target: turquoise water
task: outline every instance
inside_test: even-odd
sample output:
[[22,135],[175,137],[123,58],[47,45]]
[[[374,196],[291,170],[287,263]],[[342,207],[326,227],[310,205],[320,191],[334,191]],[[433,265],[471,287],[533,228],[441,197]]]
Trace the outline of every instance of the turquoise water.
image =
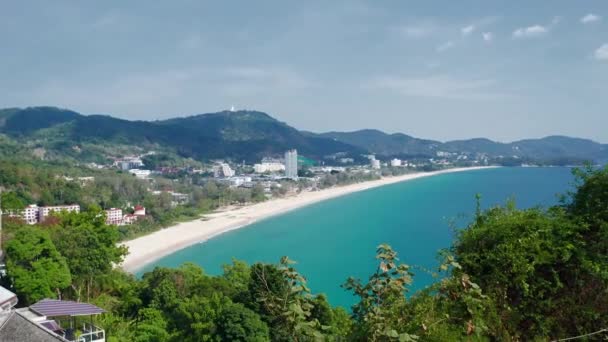
[[[211,240],[174,253],[143,269],[139,274],[158,266],[174,267],[189,261],[199,264],[210,274],[221,274],[221,264],[230,263],[232,257],[252,263],[259,261],[276,263],[283,254],[298,262],[297,269],[306,276],[313,293],[326,293],[331,303],[349,307],[355,298],[340,287],[350,275],[366,279],[375,269],[375,247],[381,243],[389,243],[399,254],[401,260],[407,264],[436,269],[437,265],[436,252],[450,246],[453,236],[449,223],[456,219],[460,227],[470,220],[475,210],[475,193],[481,193],[483,208],[504,203],[508,197],[515,198],[518,207],[525,208],[539,204],[547,206],[557,203],[557,194],[566,192],[572,180],[569,168],[501,168],[462,172],[423,178],[364,191],[319,203],[256,223],[242,229],[226,233]],[[432,277],[417,269],[412,290],[419,289],[431,283]]]

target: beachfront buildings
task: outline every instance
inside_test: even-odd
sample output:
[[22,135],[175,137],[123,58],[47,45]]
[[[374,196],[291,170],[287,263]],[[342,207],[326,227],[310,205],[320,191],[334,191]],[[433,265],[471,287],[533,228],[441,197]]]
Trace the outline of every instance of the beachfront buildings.
[[390,163],[391,167],[398,167],[402,166],[402,161],[400,159],[394,158],[396,159],[392,159]]
[[106,216],[106,224],[113,225],[120,225],[122,221],[123,217],[122,210],[118,208],[111,208],[107,210],[105,210]]
[[298,175],[298,157],[297,150],[293,149],[294,150],[290,150],[285,153],[285,177],[293,179],[297,179]]
[[123,215],[122,209],[116,208],[112,208],[105,210],[106,216],[106,224],[111,225],[123,226],[124,225],[131,225],[139,219],[146,216],[146,212],[143,206],[138,205],[134,207],[134,214],[127,214]]
[[18,212],[12,212],[8,215],[12,217],[17,217],[21,218],[24,222],[31,225],[43,222],[51,213],[55,213],[64,211],[69,212],[80,212],[80,206],[76,204],[69,205],[49,206],[44,206],[40,207],[34,204],[28,206],[22,210]]
[[379,169],[381,168],[381,164],[379,159],[378,161],[373,155],[369,157],[370,163],[371,168],[374,169]]
[[277,172],[281,172],[285,170],[285,166],[282,162],[269,160],[263,160],[262,162],[258,164],[254,164],[254,172],[259,174],[268,172],[271,173]]

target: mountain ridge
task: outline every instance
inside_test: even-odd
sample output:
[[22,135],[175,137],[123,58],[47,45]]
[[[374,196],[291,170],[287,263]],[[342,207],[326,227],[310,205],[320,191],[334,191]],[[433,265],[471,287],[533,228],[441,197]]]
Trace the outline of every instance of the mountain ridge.
[[171,148],[181,155],[198,159],[230,158],[236,160],[254,161],[268,155],[279,155],[287,149],[296,148],[304,155],[318,159],[334,154],[342,154],[359,157],[363,154],[374,154],[386,158],[396,157],[409,158],[432,158],[448,153],[549,161],[558,159],[587,160],[598,162],[608,161],[608,145],[598,143],[590,139],[553,135],[537,139],[523,139],[508,143],[498,142],[485,138],[475,138],[442,142],[435,140],[417,138],[403,133],[388,133],[375,129],[364,129],[348,132],[333,131],[324,133],[301,131],[263,112],[254,110],[230,111],[197,114],[153,121],[120,119],[106,114],[85,115],[71,110],[48,106],[0,109],[0,132],[16,139],[39,138],[42,143],[46,140],[66,144],[79,144],[85,142],[113,142],[138,145],[157,144]]

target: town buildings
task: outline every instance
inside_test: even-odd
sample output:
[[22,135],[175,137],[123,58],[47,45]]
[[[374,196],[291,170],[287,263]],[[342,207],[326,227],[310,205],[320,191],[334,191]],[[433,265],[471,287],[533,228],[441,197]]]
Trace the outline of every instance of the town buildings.
[[136,169],[131,169],[130,168],[129,173],[133,174],[136,178],[143,179],[148,179],[152,172],[150,170]]
[[222,162],[217,164],[216,164],[213,169],[214,175],[216,178],[222,177],[226,178],[234,176],[236,172],[231,168],[229,164]]
[[269,172],[271,173],[284,171],[285,170],[285,166],[283,163],[274,161],[262,161],[262,163],[256,164],[254,164],[254,172],[259,174]]
[[64,211],[67,212],[80,212],[80,206],[76,204],[70,205],[48,206],[44,206],[40,207],[34,204],[28,206],[19,212],[13,212],[9,213],[9,216],[14,217],[19,217],[26,223],[31,225],[43,222],[50,214]]
[[105,210],[106,216],[106,224],[113,225],[121,225],[123,218],[122,210],[117,208],[109,208],[111,209]]
[[140,157],[123,157],[125,158],[116,159],[113,164],[115,166],[124,171],[141,168],[144,164],[141,159]]
[[371,158],[370,156],[370,164],[372,169],[376,169],[376,170],[381,168],[381,164],[379,159],[378,161],[373,155]]
[[294,150],[290,150],[285,153],[285,177],[293,179],[297,179],[298,175],[298,157],[297,150],[293,149]]
[[123,215],[122,209],[116,208],[112,208],[105,210],[106,216],[106,224],[113,225],[123,226],[124,225],[130,225],[134,223],[141,218],[146,216],[146,212],[143,206],[138,205],[134,207],[134,214],[127,214]]
[[398,167],[402,166],[402,161],[399,159],[396,158],[391,160],[390,165],[393,167]]

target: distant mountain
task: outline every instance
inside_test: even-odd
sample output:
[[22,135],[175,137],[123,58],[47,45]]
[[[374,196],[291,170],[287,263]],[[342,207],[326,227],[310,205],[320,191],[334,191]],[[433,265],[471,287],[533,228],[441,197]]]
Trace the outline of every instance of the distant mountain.
[[278,155],[291,148],[295,148],[303,154],[313,158],[321,158],[327,155],[341,152],[357,155],[365,151],[351,145],[323,137],[305,134],[290,126],[273,118],[267,114],[255,111],[220,112],[158,121],[132,121],[115,118],[105,115],[82,115],[72,111],[50,107],[35,107],[33,108],[0,110],[0,132],[15,138],[36,138],[43,141],[77,145],[86,142],[145,145],[154,144],[173,149],[181,155],[198,159],[231,158],[235,160],[243,160],[252,161],[268,155]]
[[559,160],[576,162],[589,161],[604,162],[608,161],[608,145],[595,142],[591,140],[561,136],[551,136],[540,139],[529,139],[506,143],[495,142],[484,138],[480,138],[442,142],[416,138],[403,134],[388,134],[375,130],[361,130],[352,132],[332,132],[319,134],[324,137],[329,138],[365,149],[369,152],[385,157],[398,156],[425,156],[432,157],[437,156],[437,152],[463,153],[472,155],[483,154],[493,157],[499,157],[510,158],[514,157],[538,161],[550,162]]
[[353,132],[332,132],[319,134],[320,136],[332,139],[365,149],[369,152],[382,156],[435,156],[435,152],[442,142],[430,140],[418,139],[401,133],[391,134],[387,134],[378,130],[365,129]]
[[296,148],[302,155],[319,160],[329,155],[340,153],[358,158],[363,154],[372,153],[384,158],[394,157],[409,158],[426,158],[437,157],[439,152],[444,152],[477,156],[482,155],[499,160],[510,159],[562,164],[567,163],[579,163],[585,160],[600,162],[608,162],[608,146],[584,139],[556,136],[505,143],[496,142],[483,138],[443,142],[421,139],[400,133],[390,134],[370,129],[351,132],[333,132],[318,134],[298,130],[264,113],[256,111],[228,111],[155,121],[131,121],[104,115],[83,115],[73,111],[50,107],[0,109],[0,133],[19,141],[64,153],[71,153],[78,145],[105,146],[109,145],[158,146],[171,150],[182,156],[203,160],[222,158],[237,160],[255,161],[265,156],[280,155],[287,149]]

